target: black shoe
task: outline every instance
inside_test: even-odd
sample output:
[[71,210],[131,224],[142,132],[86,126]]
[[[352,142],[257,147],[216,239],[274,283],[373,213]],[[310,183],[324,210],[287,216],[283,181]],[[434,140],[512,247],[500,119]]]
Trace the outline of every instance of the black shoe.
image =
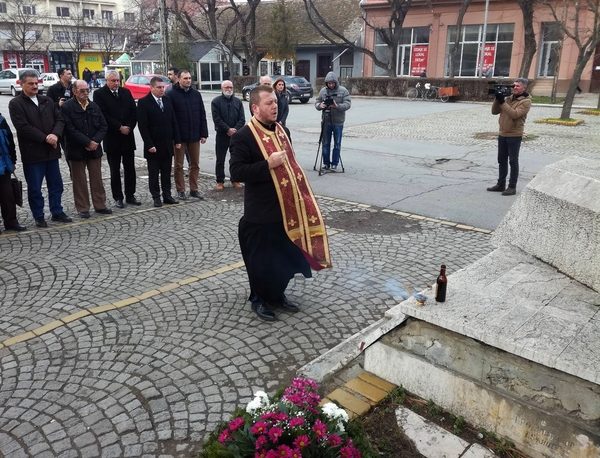
[[111,214],[113,213],[111,209],[105,208],[101,209],[95,209],[96,214],[97,213],[106,215]]
[[[180,200],[187,200],[187,198],[185,192],[179,192],[178,191],[177,196]],[[166,200],[165,203],[167,203]],[[190,194],[191,196],[191,193]]]
[[168,197],[164,197],[163,200],[164,204],[172,205],[173,204],[178,204],[179,202],[172,197],[170,196],[166,196]]
[[132,197],[127,197],[125,201],[128,204],[139,206],[141,205],[141,201],[137,200],[135,196],[130,196]]
[[277,319],[275,315],[264,303],[260,302],[255,302],[257,303],[252,303],[252,309],[256,314],[259,318],[265,321],[276,321]]
[[300,310],[298,306],[288,301],[288,299],[284,296],[283,300],[282,302],[277,304],[278,307],[280,307],[289,312],[294,313],[298,312]]
[[117,208],[121,208],[121,209],[125,207],[124,203],[122,199],[119,199],[115,201],[115,205]]
[[502,192],[502,195],[505,196],[511,196],[516,194],[516,189],[515,187],[511,187],[509,186],[506,190]]
[[192,197],[196,198],[200,200],[204,200],[204,198],[200,195],[198,191],[190,191],[189,195]]
[[37,227],[42,228],[48,228],[48,225],[45,219],[43,218],[38,218],[40,219],[35,219],[36,225]]
[[324,165],[323,165],[322,169],[324,170],[328,170],[330,169],[330,165],[326,164]]
[[56,215],[52,215],[51,220],[54,221],[58,222],[69,223],[73,221],[72,218],[68,217],[64,212],[61,213]]
[[160,198],[153,198],[153,203],[154,207],[162,207],[162,202]]
[[18,223],[17,224],[10,226],[6,227],[6,230],[16,231],[19,232],[27,230],[28,229],[24,226]]
[[487,191],[494,192],[502,192],[505,190],[505,186],[503,185],[497,184],[495,185],[487,188]]
[[83,212],[79,212],[79,216],[84,219],[89,219],[90,217],[91,216],[89,211],[81,211]]

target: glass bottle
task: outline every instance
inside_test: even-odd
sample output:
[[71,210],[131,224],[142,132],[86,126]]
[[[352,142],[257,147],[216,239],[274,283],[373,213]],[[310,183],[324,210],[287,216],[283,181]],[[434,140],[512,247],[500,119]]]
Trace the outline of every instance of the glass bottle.
[[445,302],[446,297],[447,285],[446,269],[446,265],[441,265],[441,269],[436,281],[436,291],[435,300],[438,302]]

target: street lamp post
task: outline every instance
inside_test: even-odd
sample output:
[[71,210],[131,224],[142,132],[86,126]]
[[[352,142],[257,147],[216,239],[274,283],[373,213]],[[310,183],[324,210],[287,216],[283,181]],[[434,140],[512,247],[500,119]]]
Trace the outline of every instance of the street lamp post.
[[485,49],[487,30],[488,15],[489,7],[489,0],[485,0],[484,20],[482,34],[482,44],[479,64],[478,67],[479,69],[478,76],[483,77],[484,75],[484,68]]

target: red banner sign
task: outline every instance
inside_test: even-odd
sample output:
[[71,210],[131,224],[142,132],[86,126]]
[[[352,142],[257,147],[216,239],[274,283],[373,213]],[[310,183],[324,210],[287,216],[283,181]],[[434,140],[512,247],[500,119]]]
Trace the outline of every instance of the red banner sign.
[[411,66],[411,76],[424,76],[426,75],[428,55],[428,45],[416,45],[412,47]]
[[484,48],[483,65],[483,73],[484,75],[489,72],[493,72],[493,70],[495,59],[495,55],[496,47],[494,43],[490,44],[485,44]]

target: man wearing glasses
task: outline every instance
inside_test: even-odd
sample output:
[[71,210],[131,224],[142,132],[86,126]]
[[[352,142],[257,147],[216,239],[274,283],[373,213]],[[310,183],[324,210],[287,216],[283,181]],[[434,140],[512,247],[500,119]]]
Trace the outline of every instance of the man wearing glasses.
[[[126,203],[132,205],[141,205],[140,201],[135,197],[136,187],[135,157],[134,152],[136,148],[135,139],[133,132],[137,122],[136,105],[131,93],[127,88],[120,87],[120,74],[115,70],[109,70],[106,74],[106,85],[94,92],[93,98],[100,108],[107,122],[108,130],[103,141],[103,148],[106,153],[110,170],[112,195],[117,208],[123,208]],[[121,179],[121,163],[123,164],[124,180],[124,194]]]
[[[528,79],[519,78],[514,81],[511,94],[507,98],[501,90],[497,90],[492,107],[492,115],[499,115],[498,157],[499,169],[499,176],[497,184],[486,189],[491,192],[501,192],[503,196],[511,196],[516,194],[516,188],[519,170],[519,152],[527,116],[531,106],[531,96],[527,93]],[[506,180],[510,166],[510,173],[508,187],[506,187]]]
[[107,131],[107,124],[98,105],[88,99],[90,90],[85,80],[77,80],[74,85],[74,97],[63,104],[61,112],[65,122],[65,133],[66,155],[71,164],[71,173],[75,206],[81,218],[90,218],[90,195],[88,191],[88,181],[86,175],[86,168],[89,176],[89,187],[91,191],[91,199],[96,213],[103,214],[111,214],[112,210],[106,208],[106,196],[102,179],[101,166],[102,148],[100,144]]

